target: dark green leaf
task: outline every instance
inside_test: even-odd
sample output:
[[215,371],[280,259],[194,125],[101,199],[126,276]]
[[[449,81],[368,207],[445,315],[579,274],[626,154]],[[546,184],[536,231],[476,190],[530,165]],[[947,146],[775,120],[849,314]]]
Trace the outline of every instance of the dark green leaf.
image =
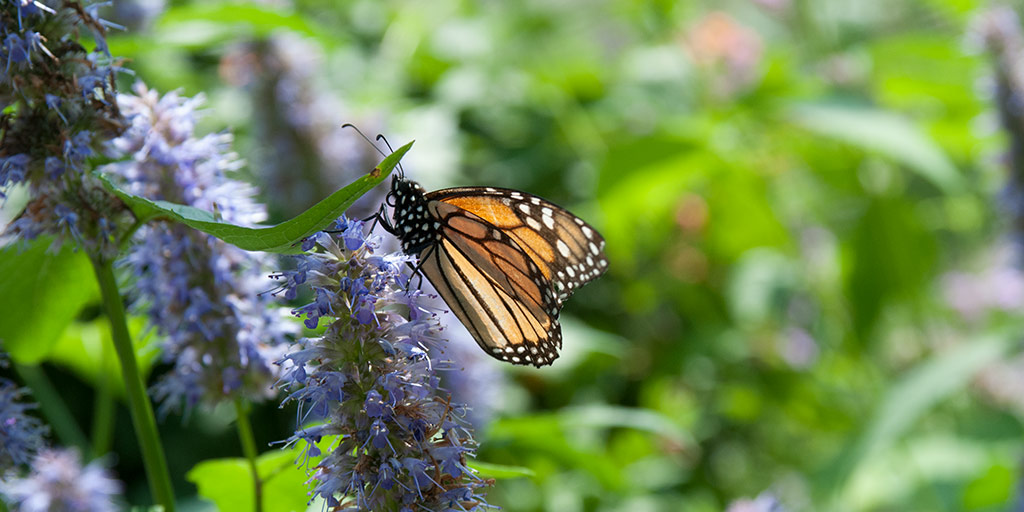
[[919,217],[919,212],[909,203],[898,198],[880,198],[871,202],[848,241],[851,271],[847,278],[858,333],[866,340],[885,307],[894,301],[915,299],[928,281],[933,277],[938,248],[938,243],[934,233],[926,229]]
[[386,178],[414,142],[410,142],[393,152],[369,173],[317,203],[299,215],[276,226],[254,228],[238,226],[220,221],[211,213],[188,206],[161,201],[154,201],[126,193],[104,177],[100,176],[106,186],[126,203],[140,219],[168,218],[204,232],[245,250],[287,253],[299,251],[297,243],[306,236],[326,228],[358,199]]

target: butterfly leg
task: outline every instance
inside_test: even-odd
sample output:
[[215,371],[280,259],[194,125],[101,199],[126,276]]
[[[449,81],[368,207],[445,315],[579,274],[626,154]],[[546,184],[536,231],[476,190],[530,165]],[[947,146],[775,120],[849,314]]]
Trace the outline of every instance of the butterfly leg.
[[429,257],[434,248],[430,247],[422,253],[415,265],[410,262],[407,262],[407,266],[412,269],[412,273],[406,283],[406,290],[410,289],[409,285],[413,276],[417,277],[418,280],[416,288],[421,290],[423,278],[423,274],[421,271],[423,264]]
[[372,220],[374,221],[370,229],[371,233],[378,223],[379,223],[385,231],[393,235],[397,235],[397,231],[387,217],[385,206],[381,205],[380,209],[372,215],[361,220],[365,222]]
[[420,272],[421,264],[414,265],[410,262],[405,263],[412,271],[409,278],[406,282],[406,291],[412,289],[411,284],[412,278],[414,277],[418,278],[417,286],[414,288],[418,289],[422,287],[422,273]]

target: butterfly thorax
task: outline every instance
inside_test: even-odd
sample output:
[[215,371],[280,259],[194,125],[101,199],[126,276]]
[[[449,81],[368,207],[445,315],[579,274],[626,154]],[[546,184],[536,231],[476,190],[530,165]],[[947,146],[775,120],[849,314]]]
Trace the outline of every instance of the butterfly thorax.
[[412,255],[418,255],[437,240],[439,225],[429,212],[426,191],[416,182],[402,178],[394,177],[390,194],[394,201],[393,221],[393,232],[401,241],[403,252]]

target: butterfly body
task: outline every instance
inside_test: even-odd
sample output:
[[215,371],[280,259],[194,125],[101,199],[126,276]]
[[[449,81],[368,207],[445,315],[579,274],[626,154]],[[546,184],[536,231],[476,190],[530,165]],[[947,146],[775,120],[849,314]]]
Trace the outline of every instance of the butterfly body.
[[404,253],[419,256],[419,268],[483,349],[492,357],[515,364],[540,366],[552,364],[561,347],[561,331],[557,317],[564,301],[579,287],[602,274],[607,267],[603,238],[590,226],[567,211],[541,198],[515,190],[486,187],[460,187],[427,192],[415,182],[396,174],[387,200],[394,208],[392,222],[380,215],[384,228],[400,239]]

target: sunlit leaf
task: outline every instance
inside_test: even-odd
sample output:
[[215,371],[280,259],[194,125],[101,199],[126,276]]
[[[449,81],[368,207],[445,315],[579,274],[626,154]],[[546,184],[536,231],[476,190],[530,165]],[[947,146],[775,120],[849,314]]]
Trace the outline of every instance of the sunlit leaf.
[[478,476],[482,478],[507,479],[511,478],[530,477],[535,476],[535,472],[529,468],[523,467],[489,463],[476,460],[468,460],[467,465],[478,472]]
[[212,45],[245,37],[264,37],[275,31],[286,30],[326,42],[335,38],[314,25],[294,10],[277,8],[270,4],[229,2],[218,2],[214,1],[175,5],[167,9],[159,18],[147,37],[132,37],[115,32],[108,39],[110,51],[115,55],[128,54],[141,49],[176,47],[188,49],[207,48]]
[[[85,381],[97,384],[100,379],[106,379],[116,394],[123,396],[124,390],[123,381],[118,377],[121,375],[120,362],[114,351],[110,331],[110,325],[104,316],[89,322],[73,322],[66,328],[51,352],[45,360],[68,368]],[[135,355],[140,374],[146,379],[160,352],[153,344],[158,340],[153,330],[149,328],[146,318],[135,316],[128,318],[129,331],[135,350]]]
[[98,290],[90,262],[84,254],[67,246],[55,253],[48,250],[53,240],[43,237],[24,246],[14,243],[0,249],[0,320],[0,338],[3,348],[17,363],[32,364],[44,359],[58,340],[62,332],[73,320],[85,304],[98,297]]
[[[196,485],[200,496],[215,503],[219,510],[254,510],[255,491],[248,461],[242,458],[223,458],[204,461],[198,464],[187,473],[188,480]],[[260,455],[257,460],[257,465],[262,481],[262,494],[263,510],[302,512],[306,510],[308,498],[305,482],[308,478],[305,472],[296,466],[294,461],[302,455],[296,448],[288,450],[274,450]]]

